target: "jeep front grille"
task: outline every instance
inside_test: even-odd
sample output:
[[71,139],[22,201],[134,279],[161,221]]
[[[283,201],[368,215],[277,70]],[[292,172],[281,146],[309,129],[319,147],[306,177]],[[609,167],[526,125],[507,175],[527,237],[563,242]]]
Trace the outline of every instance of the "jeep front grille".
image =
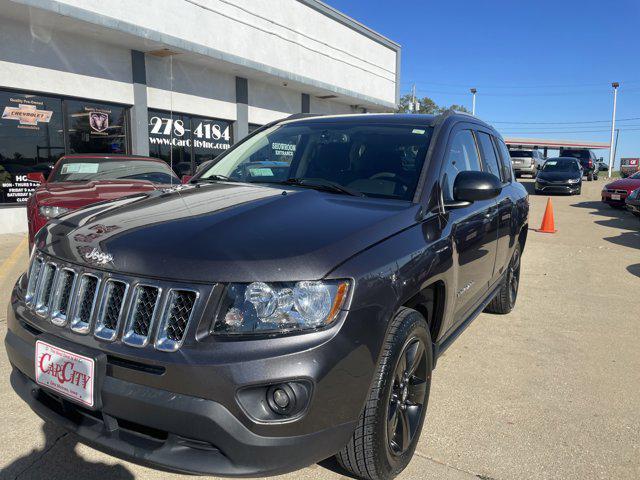
[[89,331],[98,293],[99,279],[94,275],[85,273],[80,277],[80,281],[78,289],[75,313],[71,321],[71,329],[79,333],[88,333]]
[[51,319],[52,323],[58,326],[62,326],[66,324],[67,320],[67,316],[71,302],[76,278],[77,276],[75,272],[68,268],[61,269],[55,286],[51,309]]
[[106,281],[101,301],[94,334],[98,338],[110,341],[114,340],[117,334],[117,330],[123,313],[125,299],[128,288],[128,283],[116,280],[110,279]]
[[35,299],[35,309],[38,314],[43,315],[47,315],[50,307],[51,294],[55,277],[57,270],[57,266],[52,263],[47,263],[42,268],[42,272],[41,277],[38,281],[38,286]]
[[178,350],[185,340],[191,320],[198,305],[198,300],[203,290],[209,290],[213,286],[188,288],[181,288],[167,282],[148,282],[78,266],[50,260],[41,254],[36,254],[29,267],[25,300],[26,305],[42,318],[48,319],[54,326],[69,328],[75,333],[84,334],[91,332],[98,340],[113,342],[119,339],[127,345],[141,348],[151,344],[158,350],[169,352]]
[[148,341],[152,323],[155,318],[160,296],[160,289],[156,287],[148,285],[137,285],[134,290],[133,298],[126,330],[124,336],[124,343],[138,347],[142,347],[146,345]]
[[181,346],[189,321],[193,312],[193,308],[197,298],[197,292],[191,291],[175,290],[171,290],[168,296],[167,304],[160,324],[155,346],[157,349],[167,351],[175,351]]

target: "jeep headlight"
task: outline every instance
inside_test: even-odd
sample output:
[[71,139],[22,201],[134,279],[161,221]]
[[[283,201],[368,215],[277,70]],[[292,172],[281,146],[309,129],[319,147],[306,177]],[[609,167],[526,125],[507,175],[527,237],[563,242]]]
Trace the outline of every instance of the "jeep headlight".
[[572,179],[568,179],[568,183],[571,184],[576,184],[580,182],[580,179],[579,178],[576,178]]
[[542,178],[536,178],[536,182],[541,183],[539,184],[544,184],[548,183],[548,181]]
[[336,321],[348,295],[349,281],[302,281],[295,283],[284,283],[272,284],[261,282],[246,284],[230,284],[227,288],[214,327],[214,333],[231,335],[240,334],[270,334],[319,329],[330,325]]
[[69,211],[69,209],[63,207],[57,206],[40,206],[39,209],[40,214],[46,218],[49,219],[57,217]]

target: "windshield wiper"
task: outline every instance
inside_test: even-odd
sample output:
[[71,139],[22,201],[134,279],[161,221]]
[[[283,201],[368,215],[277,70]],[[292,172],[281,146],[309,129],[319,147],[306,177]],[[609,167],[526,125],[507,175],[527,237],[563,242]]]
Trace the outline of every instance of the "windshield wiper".
[[363,197],[364,194],[356,190],[344,186],[338,183],[323,179],[317,178],[308,179],[306,178],[290,178],[282,182],[272,182],[282,184],[291,185],[325,191],[353,196]]
[[221,181],[236,182],[240,181],[224,175],[219,174],[215,174],[209,176],[205,178],[202,177],[191,180],[189,183],[207,183]]

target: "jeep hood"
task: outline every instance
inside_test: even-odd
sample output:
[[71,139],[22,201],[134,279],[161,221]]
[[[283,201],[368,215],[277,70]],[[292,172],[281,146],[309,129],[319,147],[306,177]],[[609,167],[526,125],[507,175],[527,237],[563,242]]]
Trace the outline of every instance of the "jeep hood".
[[[35,241],[37,248],[61,259],[110,271],[142,276],[199,282],[297,281],[322,278],[338,265],[364,249],[414,224],[419,211],[418,205],[398,201],[353,197],[307,189],[230,183],[218,183],[198,186],[180,186],[170,190],[141,194],[90,206],[53,220],[37,234]],[[109,256],[113,259],[100,264]]]

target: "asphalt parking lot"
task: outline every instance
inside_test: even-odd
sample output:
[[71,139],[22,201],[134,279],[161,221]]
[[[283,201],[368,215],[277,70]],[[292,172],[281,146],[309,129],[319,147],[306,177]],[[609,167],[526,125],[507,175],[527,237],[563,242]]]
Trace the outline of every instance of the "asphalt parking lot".
[[[436,369],[425,427],[414,460],[399,478],[408,479],[610,479],[640,479],[640,305],[640,221],[625,211],[608,208],[598,200],[603,181],[584,183],[581,196],[553,196],[557,233],[552,235],[531,231],[524,254],[519,298],[515,310],[507,316],[481,315],[440,360]],[[0,479],[59,479],[78,478],[135,479],[185,479],[118,460],[77,443],[74,436],[52,426],[46,426],[13,394],[8,381],[10,367],[3,351],[0,360]],[[26,266],[28,252],[24,235],[4,235],[0,237],[0,336],[6,332],[5,308],[12,283]],[[278,479],[346,479],[331,462],[325,462]],[[530,228],[539,227],[547,197],[531,196]],[[531,188],[531,180],[521,180]]]

